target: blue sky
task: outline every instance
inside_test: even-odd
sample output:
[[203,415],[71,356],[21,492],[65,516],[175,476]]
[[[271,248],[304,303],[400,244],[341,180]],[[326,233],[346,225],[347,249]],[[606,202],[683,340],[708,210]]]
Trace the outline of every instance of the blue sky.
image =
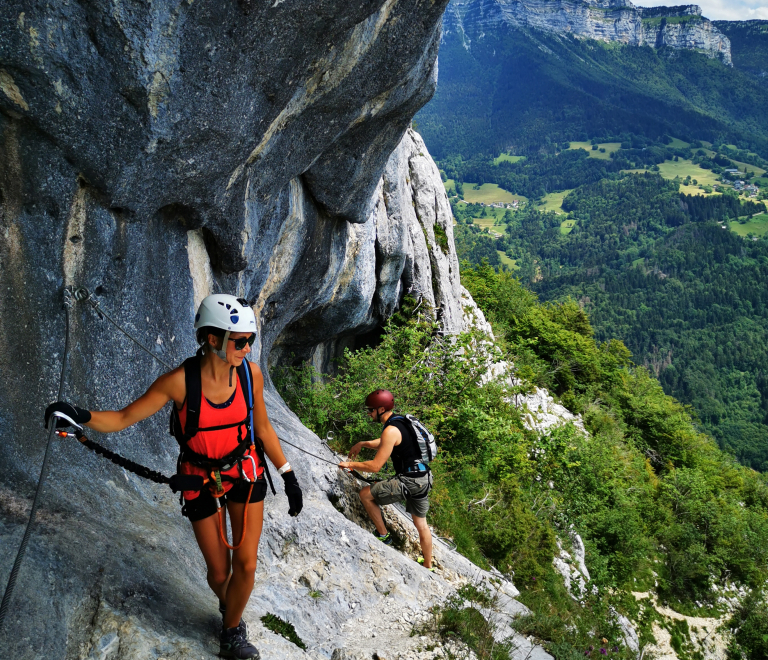
[[697,4],[701,6],[705,17],[714,20],[739,20],[768,19],[768,0],[682,0],[634,0],[634,4],[638,6],[668,6],[682,4]]

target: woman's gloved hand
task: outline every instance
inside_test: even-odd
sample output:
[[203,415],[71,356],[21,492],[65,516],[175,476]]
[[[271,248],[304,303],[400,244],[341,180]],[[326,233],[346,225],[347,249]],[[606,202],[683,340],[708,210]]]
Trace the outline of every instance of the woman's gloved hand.
[[285,492],[289,501],[289,515],[293,517],[297,516],[301,511],[303,507],[303,498],[302,491],[299,485],[296,477],[294,471],[288,471],[281,475],[285,484]]
[[[90,421],[91,417],[90,411],[84,409],[62,401],[57,401],[46,408],[44,416],[45,427],[48,428],[50,418],[55,412],[59,412],[65,414],[77,424],[82,425]],[[56,428],[64,428],[72,424],[61,418],[56,418]]]

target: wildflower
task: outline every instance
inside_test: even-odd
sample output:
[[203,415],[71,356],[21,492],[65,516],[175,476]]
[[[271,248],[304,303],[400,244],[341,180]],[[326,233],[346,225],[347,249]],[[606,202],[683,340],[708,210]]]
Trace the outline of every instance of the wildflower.
[[601,648],[600,651],[601,654],[603,655],[607,655],[607,650],[605,648]]
[[605,638],[601,638],[603,639],[601,640],[603,644],[607,644],[608,642],[609,641]]

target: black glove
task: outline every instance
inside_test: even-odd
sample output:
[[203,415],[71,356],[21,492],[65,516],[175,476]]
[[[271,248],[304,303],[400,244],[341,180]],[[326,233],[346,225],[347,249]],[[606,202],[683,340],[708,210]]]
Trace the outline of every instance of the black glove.
[[[91,412],[68,403],[59,401],[51,404],[46,408],[44,416],[45,426],[47,429],[51,415],[55,412],[60,412],[66,415],[78,424],[83,425],[91,420]],[[63,428],[71,426],[65,419],[57,418],[56,428]]]
[[292,471],[288,471],[281,475],[285,483],[285,492],[289,502],[289,515],[293,517],[297,516],[301,511],[303,507],[303,499],[302,492],[294,472]]

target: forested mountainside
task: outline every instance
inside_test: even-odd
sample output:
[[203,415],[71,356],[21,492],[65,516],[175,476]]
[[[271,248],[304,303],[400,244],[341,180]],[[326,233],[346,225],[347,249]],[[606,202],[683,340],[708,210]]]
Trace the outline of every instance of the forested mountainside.
[[[642,361],[674,396],[693,405],[705,429],[744,463],[762,471],[768,470],[768,351],[768,286],[768,240],[750,241],[724,228],[723,219],[756,210],[742,206],[737,199],[680,195],[677,184],[651,174],[585,185],[566,196],[562,207],[575,224],[568,234],[561,233],[562,216],[555,213],[521,212],[509,226],[509,253],[518,257],[519,275],[546,300],[574,298],[590,313],[599,340],[622,338],[638,361]],[[731,202],[731,209],[723,208],[720,200]]]
[[[733,68],[695,51],[620,44],[516,25],[463,11],[460,22],[448,19],[440,56],[440,80],[435,97],[416,118],[432,152],[439,154],[457,222],[456,234],[459,256],[476,265],[484,259],[499,269],[511,269],[522,282],[550,302],[574,298],[590,313],[598,339],[623,339],[637,362],[648,366],[671,395],[692,406],[702,428],[748,466],[768,470],[768,384],[763,346],[768,345],[768,320],[764,301],[768,171],[768,88],[762,75],[768,44],[766,21],[715,24],[731,40]],[[482,32],[471,21],[482,21]]]
[[447,24],[441,45],[439,83],[434,99],[417,114],[418,127],[437,160],[456,153],[466,157],[481,153],[496,155],[502,151],[519,154],[531,153],[555,143],[628,133],[659,139],[664,133],[686,139],[716,140],[746,146],[768,157],[768,124],[765,120],[765,109],[768,105],[768,90],[738,66],[731,68],[694,51],[612,43],[504,24],[483,30],[482,35],[467,42],[463,33]]
[[[343,452],[372,433],[360,410],[360,400],[374,388],[385,387],[397,393],[398,410],[417,415],[435,434],[441,451],[431,465],[436,483],[431,497],[430,521],[475,563],[513,576],[522,600],[531,610],[511,624],[559,660],[595,659],[634,660],[645,657],[720,660],[753,660],[768,652],[768,611],[761,592],[768,574],[768,482],[766,476],[739,465],[696,427],[685,408],[664,393],[650,371],[633,364],[621,341],[597,341],[587,314],[574,302],[544,304],[510,275],[485,266],[463,269],[462,280],[492,324],[493,338],[484,320],[455,337],[445,337],[419,302],[408,296],[375,347],[345,352],[336,375],[322,378],[309,364],[273,373],[280,391],[302,422]],[[436,612],[433,625],[413,628],[416,635],[435,629],[469,641],[478,658],[505,660],[519,656],[511,645],[489,643],[488,625],[465,612]],[[538,417],[546,417],[536,385],[545,385],[582,418],[560,419],[542,433],[536,429]],[[467,295],[465,313],[471,318],[480,313]],[[477,603],[478,593],[471,586],[461,597]],[[488,364],[496,359],[498,379],[489,377]],[[515,378],[510,379],[506,368],[513,362]],[[586,565],[575,557],[585,551]]]
[[750,21],[715,21],[714,25],[723,33],[729,37],[732,45],[732,60],[735,67],[756,77],[764,84],[768,86],[768,20],[752,20]]

